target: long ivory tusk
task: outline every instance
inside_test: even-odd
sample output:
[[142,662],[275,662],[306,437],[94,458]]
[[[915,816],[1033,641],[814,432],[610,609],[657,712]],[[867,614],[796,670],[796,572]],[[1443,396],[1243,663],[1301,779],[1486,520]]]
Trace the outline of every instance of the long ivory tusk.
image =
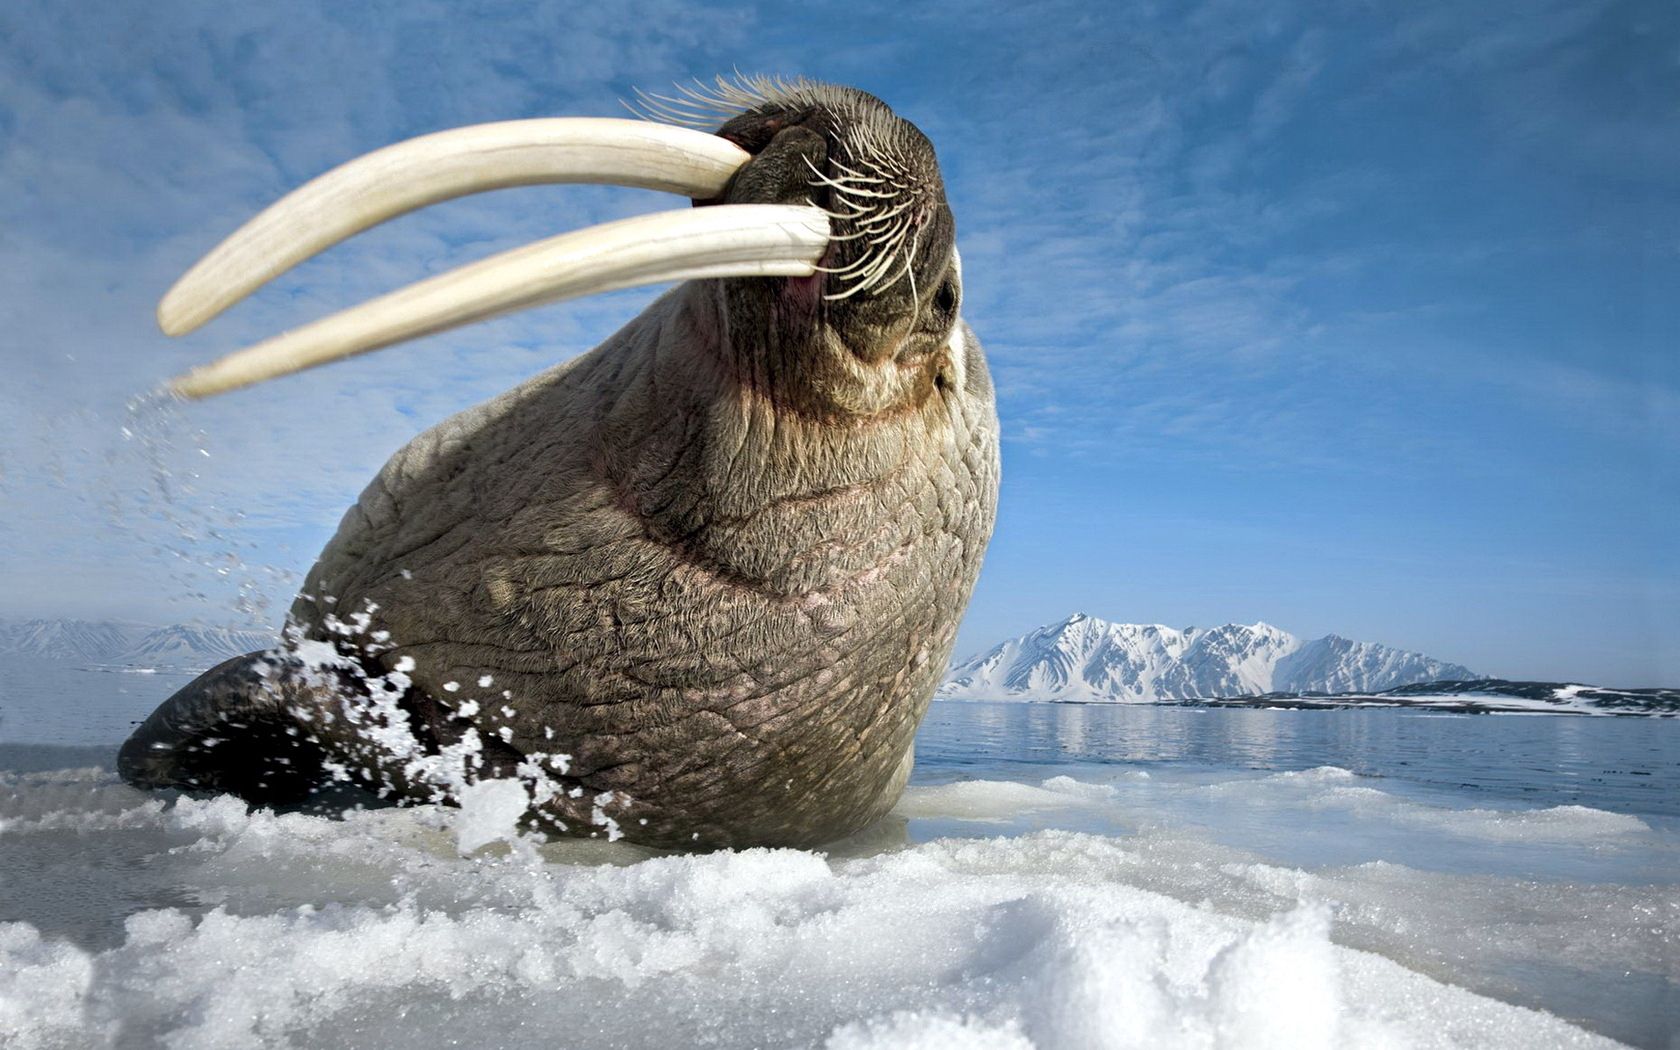
[[186,398],[201,398],[500,314],[560,299],[638,285],[711,277],[812,275],[829,241],[827,214],[809,206],[750,204],[665,212],[612,222],[533,243],[442,274],[231,354],[170,381],[171,391]]
[[273,278],[328,247],[374,225],[429,204],[477,192],[522,185],[577,182],[635,186],[703,198],[719,196],[730,177],[750,156],[736,145],[714,135],[637,120],[602,118],[546,118],[482,124],[431,134],[388,146],[339,166],[290,193],[245,224],[191,268],[161,300],[157,313],[159,326],[169,335],[181,335],[196,329]]

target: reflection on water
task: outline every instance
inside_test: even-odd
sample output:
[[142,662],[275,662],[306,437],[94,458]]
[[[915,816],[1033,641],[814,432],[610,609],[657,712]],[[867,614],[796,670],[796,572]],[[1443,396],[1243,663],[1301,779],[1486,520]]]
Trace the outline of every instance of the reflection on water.
[[[1023,767],[1090,764],[1146,767],[1166,762],[1186,769],[1280,771],[1329,765],[1396,782],[1386,789],[1476,797],[1539,806],[1572,804],[1632,814],[1680,817],[1680,720],[1570,716],[1462,715],[1393,709],[1333,710],[1215,709],[1137,705],[989,703],[935,701],[917,738],[916,782],[927,784],[974,777],[1036,781],[1044,774]],[[161,701],[194,676],[182,671],[136,674],[78,667],[47,660],[13,657],[0,660],[0,743],[115,746]]]
[[1400,782],[1385,789],[1475,796],[1538,806],[1579,805],[1629,814],[1680,817],[1680,721],[1670,719],[1503,715],[1471,716],[1388,709],[1320,711],[1192,708],[1131,705],[989,703],[934,702],[917,739],[916,783],[932,784],[971,777],[1031,778],[1017,767],[1067,764],[1147,767],[1159,763],[1212,770],[1287,771],[1331,765]]

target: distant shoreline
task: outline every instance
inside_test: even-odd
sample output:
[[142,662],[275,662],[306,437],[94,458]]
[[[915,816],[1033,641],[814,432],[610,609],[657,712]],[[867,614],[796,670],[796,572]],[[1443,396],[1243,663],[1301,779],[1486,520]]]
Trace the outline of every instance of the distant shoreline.
[[1080,705],[1098,707],[1135,706],[1275,710],[1403,709],[1448,714],[1495,714],[1680,717],[1680,689],[1611,689],[1564,683],[1517,682],[1502,680],[1478,680],[1467,682],[1420,683],[1377,692],[1324,693],[1273,693],[1228,697],[1134,699],[1065,698],[1033,696],[963,697],[936,695],[935,700],[952,703],[982,703]]

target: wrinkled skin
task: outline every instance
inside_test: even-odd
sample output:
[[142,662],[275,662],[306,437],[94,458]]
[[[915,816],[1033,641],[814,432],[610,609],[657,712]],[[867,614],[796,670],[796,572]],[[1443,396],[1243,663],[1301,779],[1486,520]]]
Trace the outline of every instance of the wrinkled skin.
[[[514,776],[527,756],[540,755],[561,793],[536,807],[551,830],[599,834],[605,815],[632,841],[669,847],[820,844],[862,829],[893,806],[910,772],[913,735],[945,666],[993,524],[998,478],[997,425],[990,382],[977,340],[956,314],[961,294],[952,223],[930,145],[869,95],[831,89],[736,118],[720,131],[755,154],[722,198],[730,203],[824,203],[809,166],[825,172],[846,120],[891,121],[919,174],[914,279],[845,300],[823,299],[834,278],[690,281],[668,293],[598,348],[425,432],[394,456],[351,509],[314,567],[289,615],[293,639],[330,641],[374,677],[397,669],[406,727],[425,751],[458,746],[471,729],[481,742],[479,776]],[[397,756],[369,739],[364,688],[293,688],[277,696],[272,670],[262,708],[274,720],[296,711],[327,760],[418,797],[436,797]],[[230,661],[194,686],[250,693]],[[843,266],[856,246],[837,239],[828,263]]]

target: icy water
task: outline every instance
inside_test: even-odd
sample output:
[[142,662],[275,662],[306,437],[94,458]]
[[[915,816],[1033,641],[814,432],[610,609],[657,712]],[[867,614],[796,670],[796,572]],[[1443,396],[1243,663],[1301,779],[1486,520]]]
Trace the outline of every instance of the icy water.
[[30,656],[0,655],[0,744],[15,743],[63,745],[120,744],[136,724],[169,695],[196,676],[196,672],[169,668],[140,668],[92,665]]
[[762,851],[659,857],[618,844],[503,841],[462,857],[466,823],[481,834],[484,814],[429,807],[273,814],[224,799],[146,797],[109,774],[112,746],[178,679],[68,670],[0,693],[0,874],[0,1045],[28,1047],[467,1046],[1190,1047],[1467,1047],[1680,1046],[1680,719],[1460,716],[1389,710],[1290,711],[935,703],[920,736],[915,780],[891,820],[826,853]]

